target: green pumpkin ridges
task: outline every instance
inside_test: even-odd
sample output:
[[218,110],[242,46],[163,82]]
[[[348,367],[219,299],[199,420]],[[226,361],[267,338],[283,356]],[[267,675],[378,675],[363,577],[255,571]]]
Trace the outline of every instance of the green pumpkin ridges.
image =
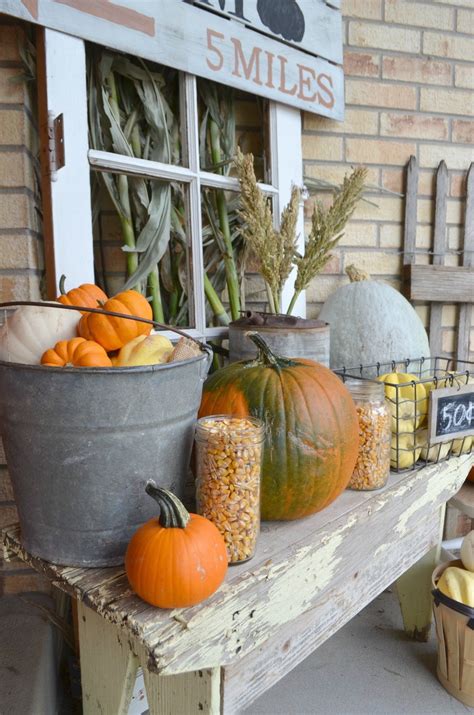
[[[295,473],[299,463],[299,455],[289,437],[295,430],[295,424],[288,424],[288,412],[282,408],[284,404],[285,380],[292,366],[287,366],[275,369],[270,366],[262,373],[262,366],[253,368],[254,376],[252,381],[247,371],[239,381],[239,387],[244,395],[248,404],[261,404],[263,409],[260,413],[256,410],[250,410],[252,415],[260,418],[268,424],[267,414],[272,414],[272,420],[268,431],[266,448],[264,452],[262,471],[262,518],[279,519],[288,512],[288,507],[305,499],[303,492],[298,499],[299,492],[290,493],[291,486],[284,477]],[[286,446],[284,450],[274,448],[275,442],[280,443],[284,441]],[[282,453],[285,457],[284,464],[280,458]],[[284,502],[282,496],[286,494]],[[257,396],[254,390],[258,390]]]
[[[316,423],[312,417],[307,398],[307,383],[303,388],[298,380],[299,374],[295,371],[289,371],[286,380],[291,379],[294,386],[293,392],[297,389],[301,397],[301,405],[305,407],[306,417],[302,425],[293,424],[293,433],[295,438],[291,443],[292,450],[291,455],[291,472],[298,475],[298,483],[294,485],[294,491],[292,503],[293,508],[292,512],[297,516],[302,516],[312,510],[311,505],[318,502],[317,498],[321,493],[325,480],[318,478],[315,472],[324,471],[324,467],[318,454],[318,445],[313,436],[320,432],[326,406],[322,406]],[[297,444],[298,440],[304,440],[305,423],[311,436],[309,441],[311,453],[307,454]]]
[[[327,401],[332,411],[332,418],[337,425],[339,436],[339,440],[343,448],[339,452],[339,473],[341,473],[343,465],[347,452],[347,424],[344,426],[341,425],[341,420],[347,417],[347,405],[342,404],[341,394],[339,394],[340,404],[335,403],[334,395],[332,393]],[[358,443],[359,425],[355,406],[353,406],[353,419],[355,432],[357,433],[357,442],[356,459],[358,451]],[[348,485],[346,483],[337,493],[331,497],[330,502]],[[339,382],[339,378],[331,373],[331,377],[334,381]],[[320,383],[320,387],[328,394],[326,390],[326,386]],[[355,466],[355,459],[350,471],[350,474]]]
[[[291,471],[299,475],[299,480],[293,495],[292,501],[293,513],[303,513],[314,500],[314,493],[318,483],[310,471],[309,466],[305,464],[308,458],[301,449],[295,447],[295,440],[301,439],[304,426],[294,423],[292,433],[294,436],[294,440],[290,442],[292,448]],[[304,404],[306,413],[304,422],[310,426],[313,433],[315,425],[311,419],[310,409],[308,407],[306,391],[300,385],[298,379],[298,374],[293,371],[288,371],[287,378],[290,378],[298,390],[302,398],[302,404]],[[312,436],[311,441],[315,450],[317,449]],[[314,461],[314,454],[309,460]],[[288,456],[290,452],[288,449]]]
[[[283,452],[279,449],[272,449],[276,441],[286,440],[287,436],[286,411],[282,409],[283,401],[282,374],[287,368],[276,369],[269,367],[265,371],[262,380],[262,369],[259,365],[254,371],[254,379],[250,382],[247,375],[242,390],[249,405],[253,403],[252,395],[257,389],[260,396],[258,403],[264,406],[259,415],[256,410],[251,410],[253,416],[259,417],[268,425],[268,414],[273,415],[267,433],[262,466],[262,494],[263,518],[266,518],[267,507],[271,505],[270,513],[274,519],[278,518],[283,509],[281,502],[281,495],[289,489],[284,476],[288,474],[288,465],[280,462],[278,458]],[[285,457],[287,453],[285,449]]]
[[[325,479],[323,474],[320,479],[312,479],[312,494],[311,496],[313,500],[321,499],[324,506],[322,508],[331,500],[331,492],[328,488],[330,481]],[[329,395],[325,384],[315,376],[313,378],[319,389],[323,392],[325,399],[324,408],[318,413],[319,421],[318,419],[319,424],[312,423],[316,433],[319,431],[321,421],[326,420],[329,415],[327,413],[329,409],[332,411],[331,418],[334,418],[335,412],[333,408],[331,396]],[[335,470],[340,474],[340,460]],[[339,437],[340,435],[339,420],[336,420],[338,427]],[[314,447],[318,448],[317,443]],[[339,450],[339,452],[339,458],[341,455]],[[334,465],[331,466],[334,470]]]

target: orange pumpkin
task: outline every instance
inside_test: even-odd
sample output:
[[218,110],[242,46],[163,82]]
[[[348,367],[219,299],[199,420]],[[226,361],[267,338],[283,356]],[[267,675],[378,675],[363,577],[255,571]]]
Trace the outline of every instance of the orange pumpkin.
[[197,514],[189,514],[178,498],[170,492],[149,481],[146,486],[146,492],[155,499],[160,507],[160,518],[152,518],[136,531],[128,546],[125,559],[125,570],[132,589],[146,602],[161,608],[178,608],[192,606],[204,600],[214,593],[223,581],[228,565],[225,543],[217,528],[211,521]]
[[298,358],[287,359],[273,354],[261,336],[254,333],[249,335],[259,349],[259,356],[253,360],[233,363],[213,373],[205,382],[199,416],[226,414],[259,417],[266,425],[266,436],[263,453],[261,495],[261,515],[263,520],[287,520],[303,517],[325,508],[347,487],[357,459],[359,446],[359,425],[354,403],[346,386],[327,368],[310,360]]
[[41,359],[41,364],[44,365],[58,367],[72,366],[79,367],[111,367],[112,363],[103,347],[96,342],[87,340],[81,337],[77,337],[69,340],[58,341],[55,346],[44,353]]
[[[79,335],[87,339],[95,341],[104,347],[107,352],[117,350],[140,335],[148,335],[151,331],[152,325],[127,319],[115,317],[97,313],[90,313],[83,316],[79,322],[78,331]],[[151,306],[144,296],[134,290],[127,290],[106,301],[102,307],[106,310],[151,320],[153,316]]]
[[[60,294],[56,300],[65,305],[82,306],[86,307],[97,308],[107,301],[107,295],[103,292],[101,288],[93,284],[81,284],[79,287],[72,289],[66,293],[64,287],[66,276],[62,275],[59,284]],[[84,314],[86,311],[80,311]]]

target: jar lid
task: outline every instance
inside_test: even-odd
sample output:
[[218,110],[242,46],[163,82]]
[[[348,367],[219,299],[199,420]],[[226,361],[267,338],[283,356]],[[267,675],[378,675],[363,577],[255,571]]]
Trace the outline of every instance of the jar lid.
[[383,382],[374,381],[365,379],[347,379],[344,383],[354,398],[365,399],[371,398],[378,400],[383,400],[385,395],[385,386]]

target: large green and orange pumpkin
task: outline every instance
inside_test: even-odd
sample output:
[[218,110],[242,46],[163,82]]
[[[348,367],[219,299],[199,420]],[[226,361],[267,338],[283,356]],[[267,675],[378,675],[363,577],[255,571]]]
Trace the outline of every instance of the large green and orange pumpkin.
[[357,415],[351,395],[339,378],[326,367],[307,359],[288,359],[274,355],[260,336],[254,333],[249,335],[260,351],[255,360],[234,363],[212,374],[205,383],[199,417],[218,414],[250,415],[261,418],[267,426],[262,469],[262,494],[261,515],[263,520],[288,520],[306,516],[322,509],[332,502],[347,486],[357,459],[359,443],[359,431]]

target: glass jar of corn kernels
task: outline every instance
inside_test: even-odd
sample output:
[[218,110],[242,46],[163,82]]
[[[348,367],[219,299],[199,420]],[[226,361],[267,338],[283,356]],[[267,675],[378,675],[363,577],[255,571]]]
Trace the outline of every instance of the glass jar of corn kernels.
[[261,465],[264,431],[263,423],[258,418],[217,415],[198,419],[196,431],[196,491],[197,511],[215,524],[224,538],[230,564],[240,563],[249,559],[254,555],[260,528],[260,487]]
[[385,486],[390,472],[391,430],[391,413],[389,405],[385,399],[384,384],[365,380],[348,380],[344,383],[350,391],[356,407],[359,421],[359,454],[348,488],[356,490],[373,490]]

